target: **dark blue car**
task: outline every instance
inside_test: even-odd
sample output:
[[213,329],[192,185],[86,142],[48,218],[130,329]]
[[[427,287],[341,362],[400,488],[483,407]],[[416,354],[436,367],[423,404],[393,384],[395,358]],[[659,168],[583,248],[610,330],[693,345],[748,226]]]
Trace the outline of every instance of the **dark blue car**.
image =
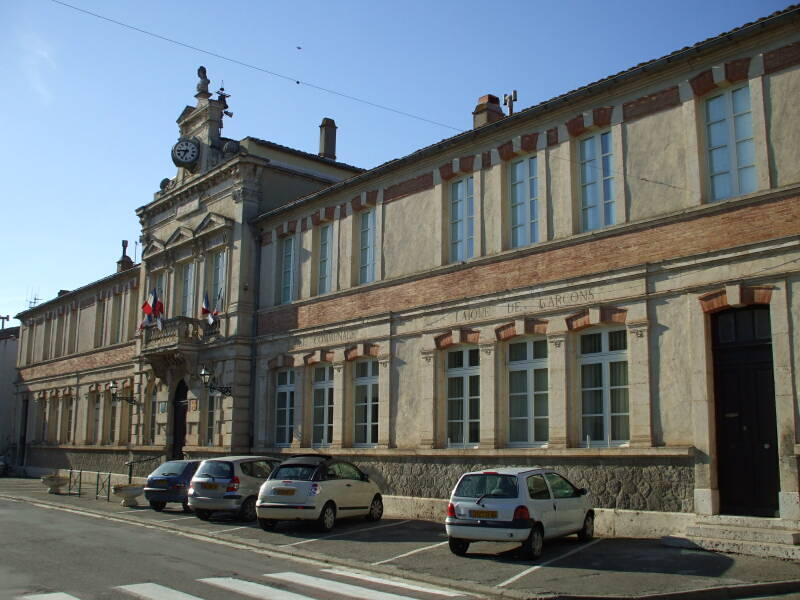
[[146,486],[144,490],[145,496],[152,508],[157,511],[162,511],[168,502],[182,503],[184,512],[191,512],[188,504],[187,493],[190,482],[202,460],[176,460],[163,463],[148,476]]

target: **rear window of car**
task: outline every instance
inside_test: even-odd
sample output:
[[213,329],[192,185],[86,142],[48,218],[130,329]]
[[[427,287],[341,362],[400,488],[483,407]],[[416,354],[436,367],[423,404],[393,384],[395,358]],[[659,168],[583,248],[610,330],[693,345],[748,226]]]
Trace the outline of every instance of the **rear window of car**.
[[194,477],[232,478],[233,474],[233,464],[229,462],[219,461],[209,461],[202,463]]
[[304,481],[310,481],[315,473],[317,467],[312,465],[282,465],[278,467],[270,479],[278,479]]
[[151,474],[152,477],[160,477],[177,476],[182,474],[188,463],[185,461],[171,461],[161,465],[155,470]]
[[465,498],[478,498],[482,496],[500,498],[515,498],[518,496],[517,477],[513,475],[489,474],[472,474],[464,476],[459,482],[454,493],[455,496]]

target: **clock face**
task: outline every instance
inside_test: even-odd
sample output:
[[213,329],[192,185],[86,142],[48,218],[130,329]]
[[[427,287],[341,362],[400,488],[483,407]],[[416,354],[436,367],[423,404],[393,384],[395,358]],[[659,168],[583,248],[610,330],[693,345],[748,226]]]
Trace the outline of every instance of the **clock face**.
[[181,140],[174,145],[172,151],[173,160],[181,165],[190,165],[197,161],[199,154],[199,148],[197,144],[190,140]]

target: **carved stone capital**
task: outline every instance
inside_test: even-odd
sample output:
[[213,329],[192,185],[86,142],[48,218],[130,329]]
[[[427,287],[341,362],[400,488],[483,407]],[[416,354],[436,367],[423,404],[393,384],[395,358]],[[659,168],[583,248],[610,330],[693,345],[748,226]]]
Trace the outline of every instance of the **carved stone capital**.
[[422,358],[427,364],[431,363],[434,357],[435,353],[435,349],[425,349],[427,350],[422,350],[420,354]]
[[648,330],[648,322],[644,322],[628,323],[627,328],[629,333],[637,338],[642,338],[646,337]]
[[566,340],[566,333],[555,333],[551,334],[548,334],[547,337],[548,342],[554,346],[555,348],[559,348],[563,345]]

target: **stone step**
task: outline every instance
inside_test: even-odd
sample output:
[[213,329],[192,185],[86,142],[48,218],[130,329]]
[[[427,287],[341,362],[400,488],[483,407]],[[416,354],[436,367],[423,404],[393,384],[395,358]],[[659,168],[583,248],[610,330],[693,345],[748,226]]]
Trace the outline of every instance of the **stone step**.
[[800,531],[800,521],[772,518],[754,517],[727,515],[698,515],[695,522],[696,525],[722,525],[736,527],[743,527],[765,529],[786,529]]
[[661,543],[666,546],[718,552],[739,554],[771,558],[778,558],[799,561],[800,557],[800,545],[792,545],[777,543],[760,542],[745,540],[722,539],[716,538],[666,536],[661,538]]
[[710,524],[708,525],[697,525],[688,527],[686,533],[688,538],[710,538],[773,543],[792,545],[800,545],[800,531],[794,531],[786,529],[743,527]]

